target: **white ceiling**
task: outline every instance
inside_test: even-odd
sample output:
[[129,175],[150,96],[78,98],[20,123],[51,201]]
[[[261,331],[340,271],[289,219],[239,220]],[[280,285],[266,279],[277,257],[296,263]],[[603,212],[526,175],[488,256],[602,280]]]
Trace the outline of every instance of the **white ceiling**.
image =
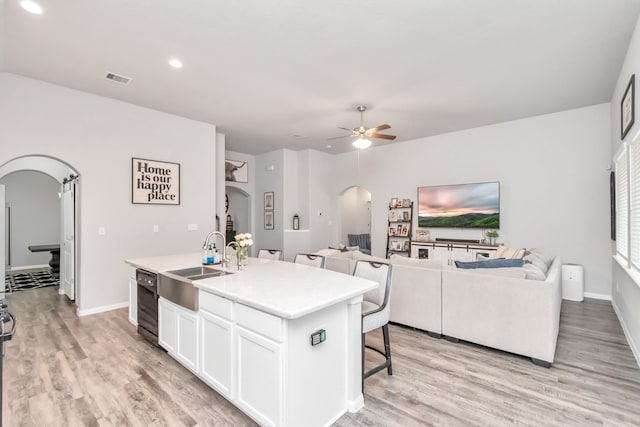
[[[46,13],[38,16],[23,12],[17,0],[0,0],[1,64],[6,71],[121,100],[217,125],[226,136],[228,150],[257,154],[284,147],[296,150],[310,148],[336,153],[352,149],[349,138],[332,141],[333,149],[326,149],[327,139],[347,133],[335,127],[356,127],[360,120],[354,106],[364,103],[370,106],[363,119],[369,128],[386,122],[393,127],[383,133],[398,135],[396,142],[610,101],[611,96],[640,8],[640,0],[271,0],[64,0],[39,0]],[[103,78],[107,71],[134,78],[129,86],[118,85]],[[168,66],[166,62],[175,55],[185,63],[179,71]],[[390,144],[376,139],[373,144]]]

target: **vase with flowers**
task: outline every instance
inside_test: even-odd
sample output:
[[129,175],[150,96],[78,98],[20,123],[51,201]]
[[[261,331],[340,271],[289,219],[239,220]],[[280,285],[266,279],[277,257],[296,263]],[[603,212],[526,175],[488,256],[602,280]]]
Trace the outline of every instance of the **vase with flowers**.
[[238,271],[247,265],[248,249],[253,244],[252,235],[249,233],[242,233],[238,234],[234,237],[236,248],[236,253]]

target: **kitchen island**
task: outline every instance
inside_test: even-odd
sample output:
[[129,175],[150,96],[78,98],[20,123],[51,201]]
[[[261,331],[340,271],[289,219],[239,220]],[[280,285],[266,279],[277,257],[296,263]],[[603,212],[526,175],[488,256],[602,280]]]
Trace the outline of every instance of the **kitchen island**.
[[[179,362],[260,424],[276,426],[323,426],[332,424],[347,411],[356,412],[364,405],[361,384],[361,295],[379,285],[375,282],[313,267],[285,262],[250,258],[249,263],[241,272],[232,267],[224,268],[231,274],[194,281],[193,285],[199,288],[197,311],[189,310],[161,297],[159,301],[159,343]],[[157,273],[199,265],[200,253],[133,259],[125,261],[134,267]]]

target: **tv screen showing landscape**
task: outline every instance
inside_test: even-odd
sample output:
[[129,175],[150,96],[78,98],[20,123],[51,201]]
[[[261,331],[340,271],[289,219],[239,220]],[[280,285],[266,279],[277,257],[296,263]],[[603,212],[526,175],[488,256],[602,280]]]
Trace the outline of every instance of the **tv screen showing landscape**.
[[482,183],[418,187],[418,226],[426,228],[440,227],[453,228],[472,228],[499,229],[500,199],[499,182]]

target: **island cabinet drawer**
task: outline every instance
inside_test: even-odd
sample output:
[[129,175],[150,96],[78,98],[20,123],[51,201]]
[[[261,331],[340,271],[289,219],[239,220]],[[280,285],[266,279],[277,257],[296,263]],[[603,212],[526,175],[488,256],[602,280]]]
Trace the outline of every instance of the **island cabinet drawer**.
[[233,320],[233,302],[229,300],[201,290],[199,292],[199,309],[211,313],[228,320]]
[[280,318],[252,308],[241,304],[236,304],[236,323],[241,326],[260,334],[277,342],[282,342],[283,338],[283,332],[282,319]]

